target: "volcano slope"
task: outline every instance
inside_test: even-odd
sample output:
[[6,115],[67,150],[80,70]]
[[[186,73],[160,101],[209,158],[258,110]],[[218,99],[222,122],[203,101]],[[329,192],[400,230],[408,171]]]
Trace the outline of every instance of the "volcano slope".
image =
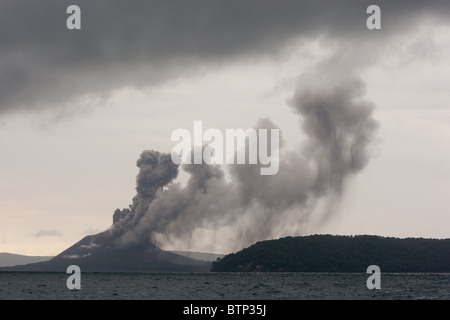
[[83,272],[209,272],[212,263],[193,259],[177,254],[165,251],[149,243],[132,245],[125,247],[121,247],[115,244],[114,238],[109,230],[98,234],[87,236],[67,249],[48,261],[0,268],[0,271],[30,271],[53,272],[65,272],[69,265],[78,265]]

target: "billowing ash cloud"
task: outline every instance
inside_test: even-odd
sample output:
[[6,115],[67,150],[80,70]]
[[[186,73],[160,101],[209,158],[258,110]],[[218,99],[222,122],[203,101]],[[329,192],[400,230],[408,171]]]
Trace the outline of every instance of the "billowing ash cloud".
[[168,184],[177,177],[179,167],[172,162],[170,155],[151,150],[143,152],[137,162],[137,166],[141,169],[137,178],[137,195],[133,198],[133,202],[130,206],[130,209],[116,210],[113,216],[114,225],[116,226],[116,233],[122,233],[122,229],[126,230],[130,228],[135,228],[136,225],[146,213],[150,205],[158,196],[162,192],[162,188]]
[[[335,48],[334,55],[317,70],[315,77],[302,76],[288,106],[298,115],[305,142],[297,151],[281,150],[278,174],[271,176],[260,176],[260,165],[233,165],[226,173],[223,167],[206,165],[184,165],[180,168],[190,176],[185,187],[176,181],[179,168],[171,162],[171,155],[152,151],[144,151],[138,161],[137,193],[128,209],[118,210],[114,213],[111,231],[119,245],[149,241],[155,244],[180,240],[188,241],[204,230],[227,236],[235,248],[290,231],[301,232],[301,224],[320,202],[328,202],[340,196],[349,177],[359,172],[367,165],[377,124],[372,115],[374,105],[364,99],[364,85],[356,70],[373,62],[381,51],[380,46],[396,42],[393,36],[410,32],[432,16],[447,22],[450,11],[450,2],[445,0],[401,1],[378,0],[376,4],[382,8],[382,32],[371,32],[366,29],[366,8],[373,2],[355,1],[204,0],[137,1],[133,0],[80,0],[76,3],[81,7],[82,30],[70,31],[65,28],[67,7],[74,2],[63,0],[2,0],[0,7],[0,115],[19,110],[39,110],[46,107],[55,108],[84,97],[109,95],[113,90],[128,86],[137,88],[155,85],[180,76],[188,75],[237,59],[251,59],[278,54],[294,42],[307,44],[309,40],[319,39]],[[269,129],[277,126],[268,119],[262,119],[255,126]],[[342,70],[332,70],[337,64]]]
[[[234,247],[248,245],[256,241],[273,237],[287,226],[297,226],[301,233],[301,224],[319,200],[330,201],[340,196],[349,177],[363,169],[369,161],[370,150],[378,125],[372,116],[374,105],[364,99],[364,84],[359,78],[348,76],[335,81],[326,81],[320,86],[312,79],[302,81],[290,102],[290,107],[301,116],[301,126],[307,138],[306,143],[297,151],[281,152],[279,172],[272,176],[260,175],[259,165],[229,165],[229,179],[221,167],[202,164],[184,164],[181,168],[189,174],[189,179],[185,187],[173,182],[177,175],[177,167],[170,161],[170,155],[152,151],[144,151],[137,163],[140,170],[137,179],[137,194],[130,209],[118,210],[112,231],[121,245],[145,241],[160,244],[165,241],[188,240],[200,229],[218,230],[227,227],[228,236],[234,241]],[[260,119],[255,129],[269,129],[278,128],[269,119]]]
[[291,103],[292,108],[302,116],[302,128],[309,138],[304,153],[316,163],[317,173],[313,188],[314,193],[319,195],[330,191],[339,193],[347,176],[360,171],[365,167],[369,159],[368,149],[374,137],[374,133],[378,126],[377,122],[371,117],[374,106],[371,102],[362,99],[365,88],[364,83],[359,78],[342,76],[329,86],[323,80],[324,85],[318,86],[314,79],[308,78],[303,80],[301,85],[305,86],[298,89]]

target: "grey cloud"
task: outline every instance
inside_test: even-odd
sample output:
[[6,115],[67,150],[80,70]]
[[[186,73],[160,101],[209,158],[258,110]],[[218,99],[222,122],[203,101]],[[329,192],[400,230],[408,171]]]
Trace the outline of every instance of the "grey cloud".
[[37,237],[56,237],[61,235],[61,233],[59,231],[55,230],[44,230],[42,229],[38,231],[32,236]]
[[66,8],[73,2],[64,0],[3,0],[0,4],[0,26],[2,33],[0,40],[0,114],[23,110],[38,110],[45,107],[61,107],[70,102],[85,97],[104,97],[114,90],[126,86],[138,87],[155,85],[180,76],[185,76],[218,63],[240,58],[251,59],[280,52],[291,40],[302,38],[314,38],[320,35],[334,41],[346,41],[353,44],[386,41],[388,35],[408,31],[421,21],[420,17],[441,16],[448,18],[450,7],[449,1],[376,1],[382,8],[383,32],[369,33],[365,27],[367,1],[280,1],[270,0],[252,1],[248,0],[236,1],[201,0],[185,1],[141,1],[119,0],[76,1],[82,11],[82,30],[66,30]]

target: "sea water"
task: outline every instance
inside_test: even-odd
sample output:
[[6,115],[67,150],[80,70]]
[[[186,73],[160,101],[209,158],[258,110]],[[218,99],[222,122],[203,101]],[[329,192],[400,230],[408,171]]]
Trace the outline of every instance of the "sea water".
[[213,299],[272,300],[302,300],[337,299],[341,300],[394,299],[408,300],[417,299],[450,300],[450,273],[381,273],[381,289],[368,289],[366,283],[369,274],[361,273],[85,273],[81,272],[81,290],[69,290],[66,284],[69,275],[62,273],[30,272],[0,272],[0,299],[53,300],[89,299],[158,300],[209,300]]

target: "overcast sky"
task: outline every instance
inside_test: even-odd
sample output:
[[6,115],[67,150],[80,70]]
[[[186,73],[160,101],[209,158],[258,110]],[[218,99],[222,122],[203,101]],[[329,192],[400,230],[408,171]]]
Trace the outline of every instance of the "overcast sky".
[[[325,233],[349,235],[366,234],[401,237],[450,238],[450,104],[450,1],[438,1],[307,1],[62,1],[0,0],[0,252],[54,256],[86,235],[109,229],[115,208],[127,208],[136,192],[136,161],[143,150],[170,151],[174,144],[170,139],[173,129],[184,128],[193,131],[194,120],[202,120],[204,128],[251,128],[262,118],[268,118],[280,128],[287,149],[297,150],[307,137],[300,126],[302,118],[289,106],[297,91],[312,85],[309,79],[320,79],[313,84],[326,91],[327,82],[331,77],[338,83],[353,74],[364,83],[363,98],[374,106],[373,116],[379,126],[370,148],[370,159],[361,171],[349,177],[341,197],[331,209],[321,207],[321,198],[311,214],[298,220],[299,228],[285,228],[276,235],[282,236],[295,229],[295,235]],[[188,243],[176,242],[164,248],[225,253],[238,249],[233,244],[206,236],[210,230]],[[381,7],[381,30],[366,29],[367,8],[372,3]],[[72,3],[81,7],[81,30],[68,30],[66,9]],[[295,223],[295,216],[290,216],[287,225]]]

